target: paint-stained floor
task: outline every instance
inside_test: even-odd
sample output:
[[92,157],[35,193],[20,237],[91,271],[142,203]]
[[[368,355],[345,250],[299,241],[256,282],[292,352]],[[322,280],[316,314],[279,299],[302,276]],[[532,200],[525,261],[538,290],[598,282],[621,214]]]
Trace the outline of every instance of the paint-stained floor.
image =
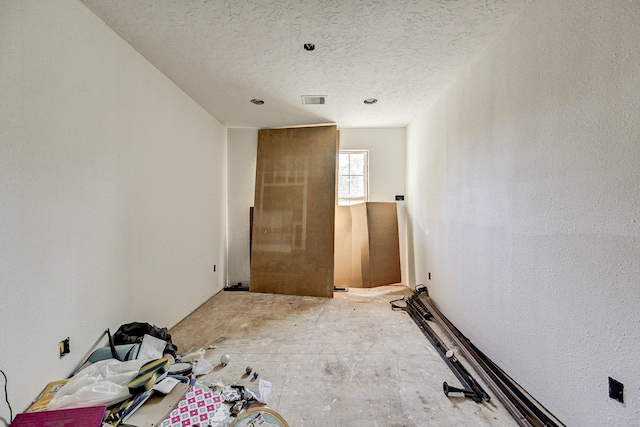
[[[437,426],[518,426],[484,383],[491,400],[479,404],[463,397],[446,397],[442,390],[443,380],[456,387],[460,384],[407,313],[391,310],[389,301],[411,293],[407,288],[390,286],[372,289],[352,289],[348,292],[336,292],[333,299],[239,292],[220,292],[171,330],[173,340],[182,354],[202,348],[206,349],[205,357],[216,369],[200,379],[206,383],[221,380],[225,385],[240,384],[257,391],[258,383],[245,375],[245,367],[249,365],[264,379],[271,382],[273,388],[267,405],[281,414],[291,427],[318,426],[346,427]],[[219,358],[226,353],[231,355],[231,362],[223,368]],[[470,364],[463,362],[472,373]],[[482,384],[478,375],[473,376]]]

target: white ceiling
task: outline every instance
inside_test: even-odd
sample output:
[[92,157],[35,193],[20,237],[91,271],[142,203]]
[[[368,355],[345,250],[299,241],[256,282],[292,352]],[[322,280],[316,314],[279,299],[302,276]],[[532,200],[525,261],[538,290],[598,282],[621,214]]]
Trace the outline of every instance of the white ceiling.
[[[335,123],[342,127],[395,127],[408,125],[451,80],[461,68],[512,24],[529,0],[81,0],[106,23],[224,125],[228,127],[273,127],[328,123]],[[301,95],[327,95],[327,105],[302,105]],[[304,43],[314,43],[316,47],[312,53],[304,50]],[[365,98],[377,98],[378,102],[372,106],[363,104]],[[258,106],[249,103],[252,98],[264,99],[264,105]]]

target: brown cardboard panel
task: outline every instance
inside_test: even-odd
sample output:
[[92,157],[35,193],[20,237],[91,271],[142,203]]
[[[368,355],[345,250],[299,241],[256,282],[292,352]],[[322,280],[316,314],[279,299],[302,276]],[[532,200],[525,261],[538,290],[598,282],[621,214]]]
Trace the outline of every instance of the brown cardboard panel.
[[353,279],[353,287],[371,287],[371,282],[369,248],[369,234],[367,220],[367,203],[351,205],[350,208],[352,219],[352,234],[353,238],[352,251],[352,261],[354,266]]
[[352,286],[353,278],[352,241],[352,225],[350,208],[347,206],[336,206],[335,237],[334,272],[334,284],[337,286],[344,286],[348,287]]
[[395,203],[368,202],[367,204],[367,220],[369,236],[369,251],[371,286],[378,286],[398,283],[401,282],[400,257],[397,212],[397,207]]
[[348,207],[338,207],[336,211],[336,221],[335,284],[339,286],[360,287],[372,287],[397,283],[401,281],[397,208],[395,203],[383,203],[369,202]]
[[333,295],[334,263],[335,185],[337,131],[335,126],[263,130],[258,132],[258,149],[251,266],[251,291],[329,297]]

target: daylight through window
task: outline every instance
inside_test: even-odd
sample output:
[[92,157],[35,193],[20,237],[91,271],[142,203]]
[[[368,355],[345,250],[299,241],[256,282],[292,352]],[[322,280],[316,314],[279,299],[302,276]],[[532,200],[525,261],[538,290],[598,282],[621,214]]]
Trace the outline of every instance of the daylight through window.
[[341,150],[339,156],[338,191],[338,206],[346,206],[366,202],[368,198],[368,150]]

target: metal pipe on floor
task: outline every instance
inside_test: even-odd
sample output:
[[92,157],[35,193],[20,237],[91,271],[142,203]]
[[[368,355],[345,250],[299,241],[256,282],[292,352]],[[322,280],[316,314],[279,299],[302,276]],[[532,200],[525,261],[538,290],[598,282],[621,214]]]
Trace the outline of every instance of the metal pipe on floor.
[[426,287],[418,285],[415,290],[417,298],[423,303],[431,315],[449,335],[457,345],[476,371],[498,398],[520,426],[527,427],[559,427],[555,422],[538,411],[532,409],[530,401],[526,402],[512,390],[513,385],[508,384],[493,371],[498,367],[483,354],[478,354],[479,350],[473,346],[465,336],[435,307],[427,293]]
[[408,303],[404,309],[411,317],[434,347],[445,363],[459,380],[463,387],[462,389],[449,386],[445,381],[443,387],[444,394],[448,396],[451,393],[461,393],[466,397],[473,399],[477,403],[484,401],[489,401],[490,397],[475,380],[460,361],[455,357],[453,353],[439,337],[435,331],[430,327],[427,321],[431,316],[424,305],[419,301],[412,298],[405,302]]

